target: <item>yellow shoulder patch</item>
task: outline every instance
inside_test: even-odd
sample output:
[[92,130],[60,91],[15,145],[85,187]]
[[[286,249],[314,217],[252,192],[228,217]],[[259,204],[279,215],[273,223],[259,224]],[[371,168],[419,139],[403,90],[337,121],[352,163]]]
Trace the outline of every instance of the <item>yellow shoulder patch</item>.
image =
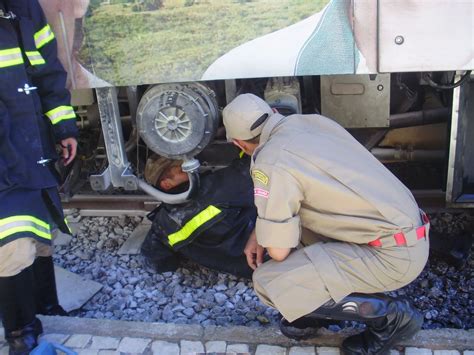
[[259,170],[255,169],[256,170],[252,170],[252,177],[254,180],[266,185],[268,184],[269,180],[268,176],[266,174]]

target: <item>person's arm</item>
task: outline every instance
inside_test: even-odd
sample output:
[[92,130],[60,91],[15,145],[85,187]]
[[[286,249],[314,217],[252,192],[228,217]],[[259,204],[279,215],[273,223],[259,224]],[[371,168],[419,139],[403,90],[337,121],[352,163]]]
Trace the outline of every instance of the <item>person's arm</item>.
[[244,251],[247,261],[248,265],[254,270],[263,263],[264,248],[257,243],[255,228],[250,235],[245,247]]
[[266,165],[256,165],[252,170],[252,178],[254,182],[254,195],[258,213],[256,224],[256,237],[259,245],[266,248],[270,256],[277,261],[283,261],[290,253],[292,248],[296,247],[300,240],[300,219],[299,214],[300,204],[303,199],[303,192],[297,180],[288,172],[278,167]]
[[269,248],[271,247],[267,248],[268,253],[272,258],[273,259],[277,261],[282,261],[290,254],[291,248]]
[[65,88],[67,75],[62,66],[57,56],[57,45],[56,40],[51,28],[48,24],[41,8],[36,0],[30,0],[32,17],[35,32],[34,36],[36,48],[45,63],[36,65],[32,74],[34,86],[38,87],[38,92],[41,102],[44,115],[48,118],[52,126],[56,142],[61,144],[66,165],[73,160],[76,153],[78,130],[76,126],[76,116],[70,102],[70,92]]

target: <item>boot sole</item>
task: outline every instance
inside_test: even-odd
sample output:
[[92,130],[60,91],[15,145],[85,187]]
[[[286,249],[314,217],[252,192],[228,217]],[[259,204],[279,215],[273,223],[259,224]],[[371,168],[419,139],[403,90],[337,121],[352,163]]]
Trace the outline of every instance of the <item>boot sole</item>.
[[312,327],[302,328],[292,327],[284,324],[283,319],[280,322],[280,330],[282,334],[291,339],[296,340],[305,340],[310,339],[316,337],[319,327]]

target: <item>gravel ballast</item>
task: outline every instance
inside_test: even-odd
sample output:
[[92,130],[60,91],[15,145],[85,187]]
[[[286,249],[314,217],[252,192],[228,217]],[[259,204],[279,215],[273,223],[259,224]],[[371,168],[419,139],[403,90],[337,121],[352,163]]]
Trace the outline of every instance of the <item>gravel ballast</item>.
[[[103,289],[79,310],[72,312],[72,316],[91,318],[184,324],[217,325],[242,325],[254,327],[264,327],[279,322],[278,311],[261,304],[252,288],[251,281],[204,268],[190,261],[174,272],[158,274],[143,267],[139,255],[117,255],[119,248],[142,221],[142,217],[82,217],[74,210],[67,218],[81,227],[69,245],[56,247],[54,258],[56,264],[87,279],[93,280],[103,285]],[[474,325],[473,317],[474,311],[474,258],[472,253],[463,267],[455,267],[440,258],[431,257],[422,274],[411,284],[390,294],[407,296],[425,316],[424,329],[447,328],[472,329]],[[432,217],[432,229],[446,234],[446,238],[470,228],[471,218],[467,213],[443,213]]]

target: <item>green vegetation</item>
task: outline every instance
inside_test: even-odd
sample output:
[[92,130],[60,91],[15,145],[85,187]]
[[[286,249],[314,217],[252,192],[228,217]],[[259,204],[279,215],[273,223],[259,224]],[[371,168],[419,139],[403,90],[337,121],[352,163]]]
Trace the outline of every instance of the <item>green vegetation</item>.
[[165,0],[163,6],[157,10],[136,12],[132,9],[135,5],[154,2],[149,0],[138,0],[123,4],[115,4],[94,6],[93,10],[85,20],[84,27],[86,39],[80,54],[83,63],[101,78],[116,85],[125,85],[172,81],[198,80],[210,64],[234,47],[260,36],[291,25],[321,10],[328,0]]

